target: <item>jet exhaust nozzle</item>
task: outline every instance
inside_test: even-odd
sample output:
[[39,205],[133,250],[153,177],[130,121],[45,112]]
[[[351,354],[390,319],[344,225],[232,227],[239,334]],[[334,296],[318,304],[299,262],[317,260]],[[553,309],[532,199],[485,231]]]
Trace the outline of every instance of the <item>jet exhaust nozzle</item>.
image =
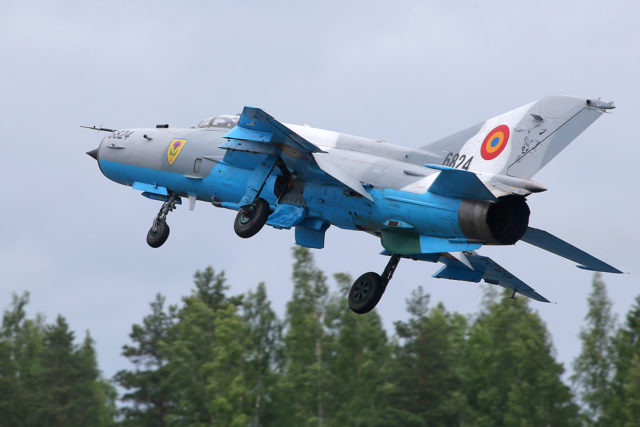
[[93,158],[97,161],[98,159],[98,150],[96,147],[95,149],[88,151],[86,154]]
[[461,204],[458,214],[458,218],[461,230],[469,238],[479,240],[487,244],[496,244],[509,245],[514,244],[524,236],[528,226],[530,211],[525,198],[517,195],[507,195],[499,198],[497,202],[492,202],[464,199]]

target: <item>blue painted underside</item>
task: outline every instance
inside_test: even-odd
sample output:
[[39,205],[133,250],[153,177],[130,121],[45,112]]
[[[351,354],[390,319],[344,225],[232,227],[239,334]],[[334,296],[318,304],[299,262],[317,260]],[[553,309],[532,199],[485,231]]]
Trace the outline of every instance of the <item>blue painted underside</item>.
[[478,283],[483,279],[484,270],[480,271],[471,270],[467,268],[458,268],[445,265],[431,276],[435,278],[440,278],[465,281]]
[[306,247],[320,249],[324,247],[324,239],[326,230],[328,226],[324,226],[323,228],[317,230],[309,228],[302,226],[297,226],[295,229],[295,239],[297,244]]
[[297,225],[304,219],[307,209],[301,206],[284,203],[280,204],[277,204],[273,213],[268,218],[267,224],[274,227],[274,228],[287,229]]
[[[329,224],[346,229],[364,229],[371,230],[394,229],[391,224],[418,235],[444,237],[452,240],[448,250],[467,250],[477,248],[477,244],[469,245],[459,227],[457,215],[461,200],[429,192],[425,194],[415,194],[397,190],[368,188],[376,203],[346,190],[343,186],[306,181],[303,194],[305,206],[278,204],[273,191],[275,176],[270,176],[260,194],[269,204],[274,211],[267,223],[278,228],[290,228],[296,226],[314,231],[299,231],[299,241],[315,248],[324,240],[319,238]],[[236,210],[247,188],[247,183],[253,171],[221,163],[215,166],[208,177],[196,180],[175,173],[144,168],[100,159],[100,168],[107,177],[119,183],[132,186],[135,181],[138,189],[162,193],[162,188],[183,197],[194,194],[199,200],[221,202],[224,207]],[[423,237],[425,247],[432,251],[429,242],[437,241]]]
[[420,238],[420,245],[422,253],[458,252],[474,250],[480,248],[482,244],[476,243],[471,243],[464,241],[456,241],[447,238],[421,235]]
[[132,185],[134,189],[153,194],[161,196],[168,196],[168,192],[167,188],[163,186],[153,185],[146,183],[134,181]]

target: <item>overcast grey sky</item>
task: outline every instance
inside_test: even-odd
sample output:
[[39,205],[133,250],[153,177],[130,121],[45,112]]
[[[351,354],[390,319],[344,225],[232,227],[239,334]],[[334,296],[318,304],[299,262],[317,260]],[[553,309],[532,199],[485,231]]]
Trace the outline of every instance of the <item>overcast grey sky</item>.
[[[171,237],[165,246],[155,251],[145,244],[145,235],[159,206],[133,190],[108,181],[85,152],[96,147],[102,135],[78,127],[83,124],[118,128],[154,126],[157,122],[189,127],[208,115],[239,112],[244,105],[260,106],[280,120],[346,132],[416,147],[551,93],[615,100],[618,110],[601,118],[535,177],[550,190],[530,197],[531,225],[550,231],[632,275],[604,276],[616,311],[623,315],[640,291],[637,173],[640,153],[636,127],[640,110],[640,31],[637,25],[638,3],[593,1],[479,2],[440,1],[390,2],[92,2],[0,1],[0,131],[4,139],[0,159],[0,183],[4,195],[0,215],[0,308],[8,307],[12,292],[31,291],[30,313],[43,312],[50,321],[61,312],[81,337],[87,328],[96,340],[100,365],[107,377],[129,364],[119,354],[133,323],[141,321],[157,291],[174,303],[190,291],[192,273],[208,265],[227,272],[232,293],[243,293],[263,280],[280,315],[291,293],[290,269],[293,232],[267,228],[250,240],[239,239],[231,229],[235,213],[198,202],[192,213],[183,206],[170,216]],[[591,275],[565,260],[520,242],[514,247],[485,248],[481,250],[556,304],[534,303],[552,333],[559,358],[566,366],[579,353],[578,333],[583,320]],[[419,284],[452,311],[476,312],[482,293],[479,285],[429,278],[437,268],[434,264],[403,261],[378,308],[390,332],[394,321],[406,318],[404,301]],[[385,263],[378,240],[369,235],[330,228],[324,250],[314,252],[318,265],[328,273],[381,271]]]

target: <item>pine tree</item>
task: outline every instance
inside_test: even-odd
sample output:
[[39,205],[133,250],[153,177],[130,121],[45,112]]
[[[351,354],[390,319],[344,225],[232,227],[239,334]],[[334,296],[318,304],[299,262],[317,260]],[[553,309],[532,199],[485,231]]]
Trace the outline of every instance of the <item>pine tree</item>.
[[98,369],[96,352],[95,351],[95,343],[88,330],[86,332],[85,338],[77,352],[78,364],[82,372],[91,373],[83,378],[79,378],[80,388],[86,390],[86,394],[80,396],[78,404],[87,410],[86,419],[96,421],[95,425],[100,426],[106,426],[115,425],[115,419],[117,416],[117,393],[112,383],[102,378]]
[[208,425],[212,424],[229,425],[246,425],[249,419],[249,394],[246,382],[246,364],[247,330],[244,320],[238,312],[238,307],[242,302],[242,297],[229,297],[225,294],[228,288],[223,272],[217,273],[209,266],[203,271],[197,271],[194,275],[195,288],[190,296],[183,298],[183,304],[179,309],[173,305],[165,312],[164,307],[165,298],[160,295],[151,303],[152,313],[143,319],[143,325],[134,325],[130,336],[135,345],[126,345],[123,352],[135,365],[135,371],[122,370],[116,376],[117,381],[129,391],[122,400],[133,402],[132,406],[124,409],[125,423],[133,425]]
[[207,406],[216,424],[232,426],[245,426],[249,423],[253,410],[248,375],[249,369],[247,361],[248,330],[244,321],[234,305],[230,304],[224,309],[218,310],[215,331],[215,344],[211,356],[211,361],[203,365],[203,371],[206,376],[207,385],[206,389],[208,401]]
[[614,339],[614,361],[615,373],[611,385],[611,394],[604,411],[603,422],[609,425],[636,426],[640,417],[640,295],[636,298],[635,303],[627,314],[625,324],[618,330]]
[[466,400],[461,391],[463,380],[462,374],[464,341],[467,326],[465,317],[448,313],[442,304],[429,309],[429,297],[420,286],[406,303],[410,317],[407,322],[395,322],[396,335],[402,340],[395,347],[393,376],[395,385],[392,397],[393,408],[390,413],[398,425],[416,425],[445,426],[460,425],[466,416]]
[[575,425],[579,423],[577,406],[573,403],[570,390],[561,380],[563,366],[554,360],[550,338],[545,326],[539,316],[531,310],[525,298],[509,298],[506,291],[501,300],[488,306],[486,311],[477,318],[470,329],[466,347],[465,376],[465,390],[474,422],[479,425],[490,426],[508,426]]
[[13,294],[11,308],[4,311],[0,341],[0,415],[0,425],[35,425],[34,415],[35,393],[37,386],[37,374],[42,354],[42,346],[44,325],[42,317],[37,315],[35,319],[27,319],[25,308],[29,301],[29,293],[25,292],[20,296]]
[[327,359],[328,372],[326,376],[330,381],[328,388],[330,398],[327,402],[327,423],[336,426],[365,426],[388,425],[388,394],[390,387],[389,369],[390,353],[386,334],[380,317],[375,310],[365,315],[354,314],[348,307],[347,296],[353,279],[347,274],[335,274],[335,278],[338,283],[339,294],[332,298],[327,310],[326,323],[329,334],[334,338],[327,343],[329,357]]
[[628,427],[632,427],[637,426],[640,420],[640,355],[635,354],[631,362],[624,386],[624,391],[622,403],[622,409],[624,425]]
[[2,420],[0,420],[0,425],[17,425],[22,418],[20,413],[19,402],[18,400],[23,393],[17,372],[17,368],[13,359],[13,347],[11,342],[7,339],[3,337],[0,341],[0,414],[2,414]]
[[244,375],[246,371],[246,361],[243,353],[246,346],[246,328],[234,305],[214,310],[198,299],[192,299],[180,311],[179,320],[174,329],[175,338],[167,348],[169,360],[167,378],[172,385],[176,397],[175,406],[167,420],[172,424],[201,425],[229,425],[233,424],[246,425],[249,419],[248,388]]
[[123,356],[127,357],[134,365],[134,370],[120,370],[115,377],[115,381],[121,386],[129,391],[123,395],[121,399],[126,402],[131,402],[133,406],[125,406],[122,410],[125,417],[125,424],[155,426],[165,426],[165,418],[172,405],[172,384],[167,378],[166,366],[168,362],[163,349],[171,339],[170,334],[171,328],[175,322],[175,307],[169,307],[168,311],[164,310],[165,298],[162,294],[157,294],[155,300],[150,304],[152,313],[143,318],[142,325],[134,324],[129,335],[134,344],[123,346]]
[[585,324],[580,333],[580,338],[582,342],[582,349],[581,353],[574,362],[574,373],[572,377],[582,401],[587,407],[588,423],[595,425],[602,425],[601,418],[608,398],[613,372],[612,347],[612,339],[616,325],[615,317],[612,312],[612,304],[607,295],[605,283],[602,281],[600,273],[596,273],[593,278],[592,291],[588,298],[588,312],[585,318]]
[[171,330],[171,342],[165,347],[168,361],[166,379],[171,383],[175,398],[175,406],[166,420],[172,424],[203,425],[246,425],[250,419],[249,392],[246,375],[247,328],[236,307],[241,303],[242,297],[227,297],[225,292],[228,288],[225,282],[224,273],[217,274],[209,267],[203,272],[197,272],[194,281],[196,288],[191,296],[183,299],[183,305],[177,314],[177,321]]
[[260,282],[255,292],[249,292],[243,304],[244,318],[249,330],[248,345],[248,369],[247,378],[251,386],[251,395],[253,411],[251,426],[259,426],[268,425],[274,422],[276,401],[275,390],[282,361],[282,326],[271,306],[267,296],[265,284]]
[[287,303],[285,343],[284,353],[286,360],[284,375],[280,384],[281,391],[280,398],[283,404],[281,408],[281,423],[287,425],[297,425],[316,424],[321,426],[326,423],[326,411],[328,382],[327,377],[326,346],[328,338],[324,330],[324,322],[328,293],[325,276],[315,265],[310,250],[298,246],[293,248],[294,263],[292,275],[294,286],[292,299]]
[[45,325],[43,317],[38,314],[33,320],[26,317],[25,308],[29,301],[29,295],[26,291],[21,297],[14,295],[11,308],[4,313],[0,338],[0,425],[20,425],[29,426],[52,425],[86,425],[105,426],[114,424],[115,408],[115,389],[101,378],[97,366],[93,341],[88,333],[81,347],[74,343],[74,335],[63,316],[59,316],[54,325]]
[[221,308],[226,308],[227,305],[232,304],[238,307],[242,302],[242,296],[234,296],[230,297],[226,295],[229,287],[226,283],[225,271],[216,274],[212,266],[207,266],[204,271],[197,271],[194,275],[194,281],[195,289],[192,296],[198,299],[214,310]]
[[106,403],[104,390],[106,383],[99,382],[99,374],[93,348],[93,342],[88,335],[81,347],[74,344],[74,333],[70,331],[67,322],[62,316],[58,316],[55,324],[46,326],[44,331],[42,356],[38,373],[38,387],[35,393],[35,417],[37,425],[56,425],[60,426],[91,425],[100,425],[104,422],[111,422]]

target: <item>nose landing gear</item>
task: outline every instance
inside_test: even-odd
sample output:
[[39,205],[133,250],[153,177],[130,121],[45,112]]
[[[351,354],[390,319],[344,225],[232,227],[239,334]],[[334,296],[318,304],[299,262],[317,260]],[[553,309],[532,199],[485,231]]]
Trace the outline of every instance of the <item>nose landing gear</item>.
[[382,275],[374,272],[369,272],[365,273],[355,280],[350,290],[348,297],[348,302],[350,309],[356,313],[361,314],[369,312],[377,305],[383,294],[389,281],[390,281],[401,258],[399,254],[393,254],[388,262]]
[[166,218],[169,212],[175,210],[178,199],[178,196],[172,194],[163,204],[158,214],[155,218],[152,226],[148,232],[147,237],[147,244],[153,248],[157,248],[163,245],[166,241],[170,232],[170,228],[166,222]]

